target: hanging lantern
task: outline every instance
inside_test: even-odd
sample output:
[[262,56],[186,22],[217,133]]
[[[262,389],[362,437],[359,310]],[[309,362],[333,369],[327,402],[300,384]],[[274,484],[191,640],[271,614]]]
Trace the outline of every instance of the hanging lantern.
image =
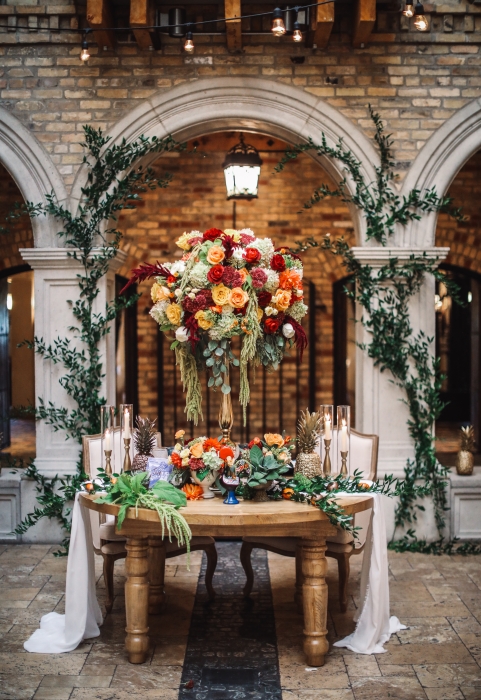
[[252,146],[245,143],[241,133],[239,143],[234,146],[226,155],[223,165],[227,194],[227,199],[249,199],[257,198],[258,194],[258,183],[262,161],[257,150]]

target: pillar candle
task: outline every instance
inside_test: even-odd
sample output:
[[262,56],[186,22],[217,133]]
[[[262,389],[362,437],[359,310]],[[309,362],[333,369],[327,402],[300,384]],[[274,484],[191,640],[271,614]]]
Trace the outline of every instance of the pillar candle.
[[343,420],[342,430],[341,428],[340,452],[347,452],[348,450],[348,441],[347,430],[347,426]]
[[110,433],[109,429],[106,429],[105,433],[104,446],[104,451],[110,451],[111,449],[111,442]]
[[325,424],[325,430],[324,439],[327,440],[331,440],[331,422],[329,417],[325,417],[325,421],[324,426]]
[[130,412],[127,410],[125,410],[124,415],[124,424],[123,435],[123,439],[128,439],[131,437],[130,422]]

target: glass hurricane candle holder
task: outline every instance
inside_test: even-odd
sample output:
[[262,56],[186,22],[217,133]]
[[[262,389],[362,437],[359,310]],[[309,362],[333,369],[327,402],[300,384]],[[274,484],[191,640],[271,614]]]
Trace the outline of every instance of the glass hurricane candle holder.
[[344,477],[348,476],[350,472],[350,406],[346,405],[341,405],[337,407],[337,445],[338,457],[339,474]]
[[324,476],[330,475],[332,470],[331,465],[331,444],[334,427],[334,405],[320,405],[321,427],[321,450],[322,472]]
[[132,436],[133,430],[133,404],[120,404],[121,434],[121,446],[123,443],[124,453],[123,466],[122,471],[131,471],[133,452]]
[[111,476],[114,470],[114,452],[113,448],[115,419],[115,407],[111,405],[104,405],[100,407],[101,425],[101,467],[109,477]]

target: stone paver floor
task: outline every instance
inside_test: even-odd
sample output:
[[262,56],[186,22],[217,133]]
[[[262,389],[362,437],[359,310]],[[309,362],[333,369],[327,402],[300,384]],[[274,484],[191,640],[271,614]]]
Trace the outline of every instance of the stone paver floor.
[[[344,649],[332,648],[324,667],[317,669],[307,668],[301,649],[302,621],[293,602],[294,560],[268,554],[275,613],[280,673],[284,700],[383,700],[388,698],[403,700],[481,700],[481,557],[438,557],[390,553],[391,611],[409,628],[392,637],[386,647],[387,653],[372,656],[356,655]],[[125,621],[123,591],[123,561],[116,564],[116,598],[113,611],[106,619],[99,638],[84,643],[73,653],[52,655],[28,654],[23,649],[23,641],[35,630],[42,615],[53,610],[63,612],[66,560],[52,557],[54,549],[46,545],[0,546],[0,700],[11,700],[177,700],[188,633],[200,566],[200,553],[193,553],[189,572],[184,557],[168,561],[166,584],[168,603],[164,614],[151,618],[151,650],[146,664],[137,667],[128,663],[123,644]],[[359,586],[360,556],[352,560],[349,611],[340,615],[337,599],[337,578],[335,561],[329,559],[329,637],[332,642],[353,631],[353,615],[359,602],[356,596]],[[99,602],[104,601],[100,559],[97,564]]]

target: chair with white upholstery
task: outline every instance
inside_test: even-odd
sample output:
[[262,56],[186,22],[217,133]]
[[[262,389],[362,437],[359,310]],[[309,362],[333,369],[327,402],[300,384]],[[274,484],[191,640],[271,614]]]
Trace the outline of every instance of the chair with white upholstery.
[[[353,535],[339,528],[337,534],[326,538],[326,555],[335,558],[338,563],[339,587],[339,598],[341,612],[347,612],[347,596],[350,566],[349,560],[352,555],[359,554],[363,551],[368,530],[372,515],[372,509],[354,515],[353,526],[361,528],[358,532],[358,539],[354,541]],[[251,553],[254,548],[259,548],[296,559],[296,588],[295,599],[300,607],[302,600],[302,574],[300,548],[300,540],[294,537],[290,538],[260,537],[244,537],[241,552],[241,560],[247,579],[244,589],[244,595],[249,597],[253,586],[253,571],[251,561]],[[362,472],[363,477],[370,480],[375,480],[377,475],[378,449],[379,440],[377,435],[366,435],[351,429],[350,446],[350,466],[352,474],[355,470]],[[333,431],[333,438],[331,444],[331,455],[336,455],[337,431]],[[336,464],[333,464],[333,473],[336,469]]]
[[[112,609],[114,593],[113,578],[115,561],[126,557],[125,537],[118,534],[116,528],[116,520],[114,516],[102,514],[89,510],[91,520],[92,536],[95,553],[103,557],[103,573],[107,596],[106,601],[106,609],[108,614]],[[212,581],[217,563],[217,554],[214,537],[192,537],[190,545],[190,551],[202,550],[206,552],[207,560],[207,568],[205,578],[206,589],[211,600],[215,597]],[[90,479],[95,479],[101,465],[101,434],[83,436],[83,469]],[[121,459],[121,441],[120,428],[115,428],[113,434],[113,445],[114,471],[120,471]],[[186,553],[186,546],[180,547],[177,541],[174,537],[171,542],[167,538],[165,544],[166,558],[172,558]],[[154,583],[163,587],[163,581]],[[157,612],[156,609],[149,612]]]

